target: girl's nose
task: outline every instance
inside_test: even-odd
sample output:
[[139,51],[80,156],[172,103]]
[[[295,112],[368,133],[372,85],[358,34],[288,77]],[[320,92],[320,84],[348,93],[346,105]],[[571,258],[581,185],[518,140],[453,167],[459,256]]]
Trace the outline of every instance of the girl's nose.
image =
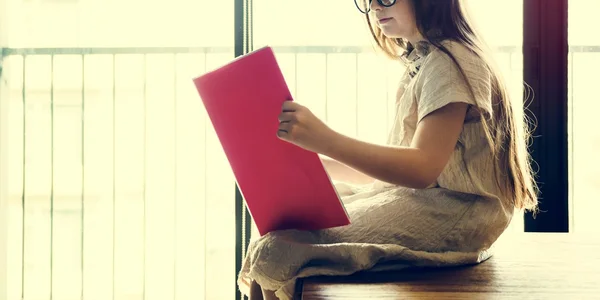
[[378,1],[376,0],[375,1],[371,0],[370,3],[370,10],[373,11],[378,11],[382,9],[382,8]]

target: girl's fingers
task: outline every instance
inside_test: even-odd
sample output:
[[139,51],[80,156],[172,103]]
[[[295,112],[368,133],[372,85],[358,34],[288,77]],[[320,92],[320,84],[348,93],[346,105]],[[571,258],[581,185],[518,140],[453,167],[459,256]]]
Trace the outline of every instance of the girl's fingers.
[[285,112],[293,112],[297,110],[297,109],[301,106],[293,101],[285,101],[284,103],[283,101],[282,111]]
[[294,113],[292,112],[282,112],[279,116],[278,118],[280,122],[289,122],[294,120]]
[[278,137],[283,138],[287,136],[289,134],[291,126],[290,127],[290,122],[286,121],[279,123],[279,125],[277,135]]
[[302,106],[292,101],[285,101],[282,107],[282,111],[278,117],[280,123],[278,128],[277,137],[284,139],[288,138],[293,124],[297,122],[297,110]]
[[279,125],[279,128],[277,129],[282,129],[288,131],[291,127],[291,123],[293,122],[289,121],[281,121]]

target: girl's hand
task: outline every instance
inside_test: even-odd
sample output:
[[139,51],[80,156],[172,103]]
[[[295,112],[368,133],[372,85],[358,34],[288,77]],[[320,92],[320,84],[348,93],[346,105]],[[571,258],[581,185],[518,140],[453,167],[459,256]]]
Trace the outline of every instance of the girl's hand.
[[307,108],[299,104],[292,101],[287,101],[283,103],[282,112],[279,116],[280,123],[277,134],[280,139],[294,144],[307,150],[317,153],[323,153],[336,133],[320,120]]

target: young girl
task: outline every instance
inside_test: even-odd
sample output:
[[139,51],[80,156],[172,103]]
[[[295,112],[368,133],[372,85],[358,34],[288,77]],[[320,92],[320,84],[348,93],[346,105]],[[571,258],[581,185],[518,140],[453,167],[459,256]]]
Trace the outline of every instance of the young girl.
[[460,0],[355,0],[355,4],[365,16],[377,45],[391,58],[403,60],[408,67],[397,92],[396,117],[386,146],[371,144],[345,136],[330,129],[306,108],[295,102],[285,102],[279,117],[280,124],[278,134],[281,139],[330,158],[325,163],[334,180],[342,165],[350,174],[357,173],[365,186],[337,185],[352,222],[349,226],[316,231],[285,230],[268,234],[251,243],[238,280],[241,291],[255,299],[290,299],[297,279],[317,275],[347,275],[359,271],[395,270],[411,266],[445,266],[480,263],[491,256],[491,246],[509,225],[515,209],[535,210],[538,203],[526,145],[528,134],[523,114],[509,96],[484,47],[465,16]]

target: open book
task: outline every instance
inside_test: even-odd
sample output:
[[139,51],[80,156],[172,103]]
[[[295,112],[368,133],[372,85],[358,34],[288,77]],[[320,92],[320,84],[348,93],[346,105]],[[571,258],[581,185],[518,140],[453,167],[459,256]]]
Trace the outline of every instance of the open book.
[[272,49],[267,46],[238,58],[215,70],[193,79],[195,85],[228,160],[247,206],[261,235],[277,230],[291,229],[306,230],[315,230],[347,225],[351,222],[346,211],[318,155],[279,139],[277,133],[279,122],[278,118],[284,101],[293,99]]

